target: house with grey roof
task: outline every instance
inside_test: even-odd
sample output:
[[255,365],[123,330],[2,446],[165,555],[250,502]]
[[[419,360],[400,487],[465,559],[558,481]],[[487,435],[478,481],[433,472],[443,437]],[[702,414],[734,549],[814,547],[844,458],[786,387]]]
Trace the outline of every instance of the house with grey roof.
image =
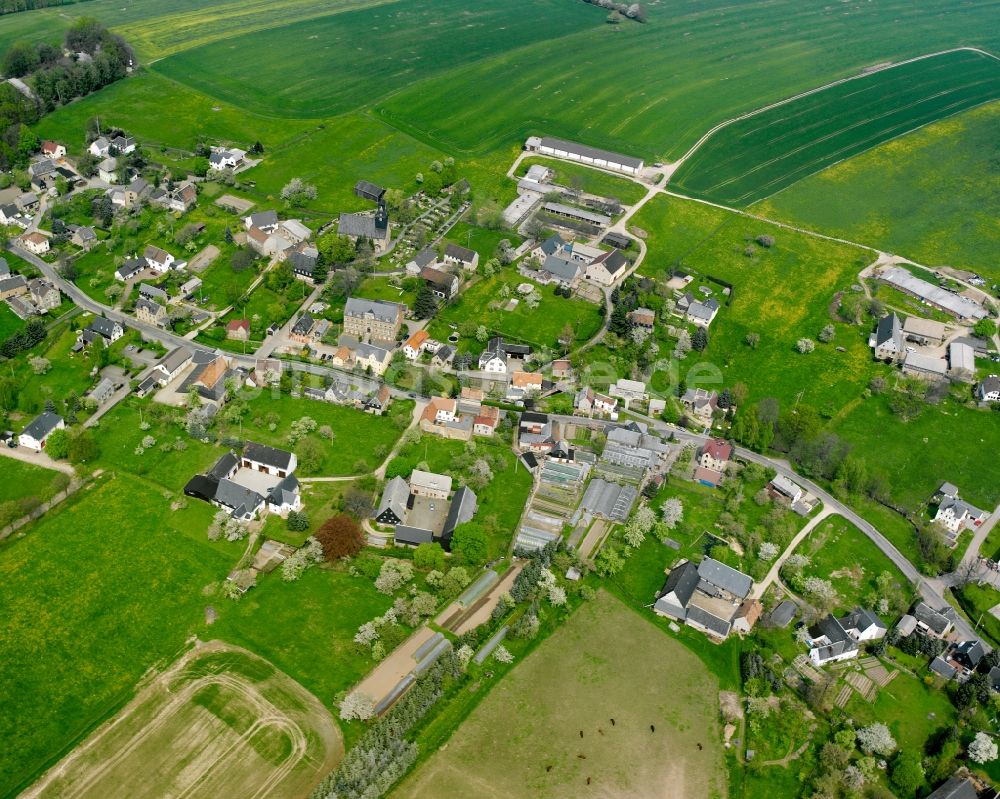
[[477,268],[479,261],[479,254],[474,250],[451,243],[449,243],[444,250],[443,259],[446,265],[457,266],[469,271],[473,271]]
[[373,341],[391,342],[395,341],[404,320],[405,306],[398,303],[352,297],[347,300],[344,310],[343,333],[363,342],[369,343]]
[[88,396],[95,401],[98,405],[102,405],[109,400],[114,393],[115,389],[114,383],[108,377],[103,377],[89,393]]
[[923,602],[919,602],[914,608],[912,614],[916,621],[916,628],[923,633],[942,638],[948,634],[953,627],[953,622],[942,613],[935,610]]
[[478,499],[475,493],[468,486],[461,486],[455,493],[451,501],[448,514],[443,525],[440,537],[445,549],[450,549],[450,542],[455,530],[458,526],[472,520],[478,508]]
[[266,233],[272,231],[278,226],[279,222],[277,212],[273,210],[268,210],[254,213],[244,218],[244,225],[246,229],[256,228]]
[[577,260],[558,252],[545,257],[540,270],[540,276],[546,282],[558,282],[564,285],[573,286],[578,280],[582,271],[582,266]]
[[734,621],[745,612],[746,600],[752,589],[752,578],[712,558],[705,558],[696,568],[691,560],[673,567],[653,607],[654,612],[685,623],[710,635],[722,639],[726,638],[732,629]]
[[[979,795],[974,785],[970,779],[957,776],[952,776],[943,784],[926,797],[926,799],[978,799]],[[995,791],[993,796],[996,796]]]
[[687,309],[687,316],[688,320],[697,326],[708,328],[720,310],[720,305],[718,301],[713,298],[709,298],[703,301],[697,301],[690,303]]
[[436,263],[437,261],[437,254],[434,248],[430,246],[426,246],[415,253],[405,266],[406,272],[410,275],[415,276],[420,274],[421,270]]
[[537,152],[557,158],[583,163],[600,168],[637,176],[642,171],[644,164],[641,159],[558,138],[530,136],[526,141],[524,146],[527,151]]
[[589,483],[578,508],[577,515],[584,513],[594,516],[599,516],[612,521],[623,522],[628,519],[635,502],[638,497],[638,492],[634,485],[622,485],[599,478],[594,478]]
[[874,350],[874,355],[877,360],[896,362],[902,359],[905,354],[905,350],[901,320],[895,313],[890,313],[880,319],[873,334],[869,337],[869,346]]
[[990,375],[981,381],[976,388],[976,395],[980,402],[985,403],[989,403],[1000,402],[1000,378],[996,375]]
[[44,411],[35,418],[23,429],[18,438],[19,445],[39,452],[43,450],[49,436],[56,430],[65,428],[65,423],[62,417],[49,411]]
[[406,518],[407,505],[410,498],[410,488],[405,479],[400,476],[395,476],[386,483],[380,503],[374,515],[374,520],[380,524],[391,525],[401,524]]
[[860,643],[883,638],[887,629],[885,624],[871,611],[859,607],[842,617],[836,618],[831,613],[809,628],[810,660],[817,666],[857,657],[860,650]]
[[354,241],[367,240],[371,242],[378,253],[389,243],[391,227],[387,211],[381,204],[375,214],[361,213],[342,213],[338,220],[338,234],[346,236]]

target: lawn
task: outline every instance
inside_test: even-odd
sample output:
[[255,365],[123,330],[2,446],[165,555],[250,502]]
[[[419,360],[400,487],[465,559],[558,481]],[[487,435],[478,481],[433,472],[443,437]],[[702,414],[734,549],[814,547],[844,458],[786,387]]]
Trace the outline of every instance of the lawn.
[[1000,278],[995,256],[1000,240],[996,219],[1000,212],[1000,145],[995,136],[1000,119],[1000,103],[993,103],[931,125],[831,167],[800,182],[754,208],[756,213],[865,243],[912,258],[920,263],[976,270],[995,279]]
[[799,546],[795,552],[809,558],[811,562],[802,572],[807,576],[816,576],[831,581],[838,595],[837,610],[847,612],[858,606],[873,608],[870,597],[877,592],[876,580],[881,573],[886,572],[892,575],[899,585],[905,589],[906,580],[891,561],[858,529],[840,516],[832,516],[821,522]]
[[67,485],[70,478],[62,472],[44,468],[5,457],[1,462],[4,479],[0,485],[0,506],[8,502],[29,498],[34,498],[41,504]]
[[[698,286],[719,287],[706,279],[712,276],[734,284],[728,306],[724,295],[719,297],[723,305],[709,330],[710,345],[702,355],[692,352],[680,364],[681,376],[691,385],[714,387],[744,382],[752,402],[767,395],[789,405],[798,401],[834,412],[859,396],[875,371],[867,344],[868,331],[834,322],[829,309],[837,291],[850,289],[860,269],[874,259],[862,250],[786,230],[701,203],[672,198],[658,198],[644,206],[633,226],[646,231],[649,254],[640,271],[650,276],[663,276],[672,267],[682,268],[696,277],[689,289],[698,293]],[[807,355],[798,354],[795,343],[801,338],[816,339],[822,327],[833,321],[836,338]],[[769,234],[776,241],[770,249],[754,244],[755,237]],[[744,343],[749,332],[760,335],[760,345],[752,349]],[[748,245],[754,253],[749,258],[746,253]]]
[[675,173],[671,182],[678,190],[741,207],[767,197],[824,168],[926,125],[1000,97],[1000,64],[991,55],[965,50],[924,59],[850,80],[765,111],[725,127],[713,134]]
[[[586,9],[557,0],[513,0],[504,4],[470,7],[461,0],[437,0],[433,5],[409,0],[297,22],[237,36],[187,50],[157,61],[153,70],[214,97],[258,113],[304,118],[332,116],[361,107],[392,91],[460,66],[504,53],[513,41],[523,45],[548,40],[552,29],[565,34],[597,26],[607,16],[598,9]],[[285,54],[295,52],[302,69],[289,71]],[[379,47],[360,46],[376,30]],[[257,55],[251,60],[241,56],[250,51]]]
[[[573,328],[576,342],[583,342],[592,337],[600,327],[601,319],[599,306],[584,300],[555,296],[554,287],[534,284],[510,268],[489,278],[481,279],[465,287],[455,300],[440,310],[428,328],[431,336],[443,341],[464,322],[471,322],[485,326],[491,334],[498,334],[539,347],[559,349],[558,339],[566,324]],[[538,307],[532,310],[523,297],[517,294],[516,287],[523,283],[533,284],[541,297]],[[478,350],[483,348],[473,340],[466,339],[460,348]],[[504,284],[510,289],[509,299],[503,299],[500,292]],[[505,309],[511,300],[519,301],[513,310]]]
[[22,328],[25,323],[12,311],[6,303],[0,304],[0,342],[5,340]]
[[422,764],[392,795],[396,797],[534,796],[559,797],[631,796],[648,797],[664,795],[691,798],[719,796],[726,792],[718,725],[718,684],[693,655],[612,596],[601,592],[512,670],[473,711],[444,747]]
[[475,251],[480,255],[480,264],[493,257],[499,242],[505,239],[509,241],[514,248],[518,247],[523,241],[522,237],[513,232],[505,230],[493,230],[475,225],[461,220],[448,232],[446,240]]
[[988,585],[978,585],[970,582],[963,588],[954,590],[954,595],[959,604],[976,628],[990,637],[994,644],[1000,641],[1000,620],[989,611],[1000,603],[1000,591]]
[[554,171],[551,182],[588,193],[608,198],[613,198],[625,205],[631,205],[642,199],[646,193],[646,188],[630,180],[605,173],[582,165],[544,157],[532,157],[522,160],[517,176],[524,176],[532,165],[539,164]]
[[5,609],[5,622],[0,631],[0,698],[6,711],[0,716],[0,739],[18,742],[0,751],[0,795],[13,796],[128,699],[137,680],[150,668],[173,661],[212,600],[202,590],[225,576],[237,557],[228,545],[210,545],[202,533],[198,543],[182,531],[194,526],[194,515],[207,526],[212,511],[207,505],[172,514],[160,491],[140,479],[122,476],[105,478],[35,524],[25,537],[0,546],[0,603]]

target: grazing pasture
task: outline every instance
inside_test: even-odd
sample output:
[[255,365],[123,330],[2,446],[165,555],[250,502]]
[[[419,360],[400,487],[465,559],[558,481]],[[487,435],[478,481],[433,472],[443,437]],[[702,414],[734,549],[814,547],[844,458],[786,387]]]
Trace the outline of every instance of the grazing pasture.
[[344,751],[337,723],[318,699],[266,661],[249,652],[214,641],[186,653],[168,670],[143,687],[135,699],[108,723],[103,726],[23,796],[28,797],[72,797],[82,793],[114,799],[137,799],[179,795],[198,799],[237,794],[251,797],[305,795],[319,778],[336,766]]
[[420,766],[392,795],[396,799],[415,797],[508,797],[512,796],[579,797],[629,796],[644,799],[705,799],[725,794],[725,775],[718,727],[718,684],[694,654],[612,596],[601,592],[512,670],[475,709],[443,748]]
[[[516,41],[520,46],[549,40],[551,31],[564,35],[597,25],[606,15],[601,10],[559,0],[510,0],[506,3],[470,5],[463,0],[437,0],[433,3],[402,0],[393,3],[307,20],[229,38],[179,52],[155,63],[155,70],[220,99],[260,113],[302,118],[331,116],[364,106],[396,89],[471,62],[502,54]],[[289,69],[287,54],[295,51],[297,68]]]
[[885,69],[817,91],[734,123],[715,132],[676,172],[671,182],[678,190],[739,206],[765,198],[822,169],[920,127],[1000,97],[1000,60],[974,50],[960,50]]
[[755,213],[879,247],[931,266],[944,265],[973,270],[996,280],[1000,275],[995,253],[1000,249],[1000,229],[995,222],[1000,213],[1000,146],[996,133],[1000,120],[1000,103],[992,103],[918,130],[810,176],[754,207]]

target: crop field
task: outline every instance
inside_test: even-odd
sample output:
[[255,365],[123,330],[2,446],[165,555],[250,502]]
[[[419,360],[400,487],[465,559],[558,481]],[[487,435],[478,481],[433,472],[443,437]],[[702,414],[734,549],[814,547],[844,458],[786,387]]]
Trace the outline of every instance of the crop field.
[[[155,63],[155,70],[215,97],[257,112],[304,118],[331,116],[366,105],[402,85],[408,85],[463,64],[503,53],[513,41],[523,45],[547,40],[552,29],[564,34],[596,25],[605,15],[599,10],[557,0],[511,0],[507,3],[470,5],[462,0],[437,0],[433,2],[401,1],[318,18],[225,39],[205,46],[187,49]],[[290,72],[286,56],[292,51],[303,68]],[[377,46],[367,41],[374,35]],[[252,51],[257,58],[244,57]]]
[[23,796],[31,798],[48,797],[100,796],[109,799],[157,799],[164,796],[183,796],[197,799],[228,795],[252,797],[306,795],[318,778],[333,769],[344,752],[338,727],[329,712],[314,696],[262,658],[215,641],[184,654],[172,667],[145,686],[131,703],[88,739]]
[[1000,213],[1000,144],[995,133],[1000,122],[1000,103],[991,103],[901,137],[803,180],[753,208],[756,213],[876,246],[931,266],[946,265],[973,270],[997,280],[1000,276],[995,255],[1000,247],[1000,227],[995,222]]
[[719,129],[676,171],[671,184],[681,191],[741,207],[767,197],[824,168],[925,125],[1000,97],[1000,60],[980,52],[960,50],[915,61],[834,85]]
[[704,799],[724,795],[724,769],[717,725],[718,685],[696,656],[611,595],[602,592],[579,610],[496,686],[453,735],[448,744],[424,763],[391,795],[396,799],[415,797],[479,797],[544,796],[550,798],[628,796],[637,799]]

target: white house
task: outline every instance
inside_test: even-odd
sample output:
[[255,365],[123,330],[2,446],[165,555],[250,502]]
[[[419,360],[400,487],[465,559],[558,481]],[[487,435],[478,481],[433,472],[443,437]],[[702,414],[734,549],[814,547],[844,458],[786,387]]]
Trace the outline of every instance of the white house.
[[247,442],[241,460],[242,467],[284,478],[294,473],[297,466],[297,460],[295,454],[290,452],[254,442]]
[[99,179],[109,184],[113,185],[118,182],[118,163],[116,158],[112,157],[107,157],[98,164],[98,175]]
[[268,489],[266,497],[267,511],[286,517],[290,511],[299,511],[302,506],[298,480],[292,473],[284,477],[280,482]]
[[981,402],[1000,402],[1000,378],[996,375],[991,375],[982,380],[976,390],[976,394]]
[[625,379],[620,379],[610,386],[608,392],[610,396],[622,399],[627,410],[631,401],[639,401],[646,400],[648,396],[644,382]]
[[938,491],[939,505],[933,521],[942,525],[951,535],[953,544],[963,529],[970,529],[980,526],[988,516],[986,512],[961,499],[957,487],[949,483],[944,483]]
[[149,245],[144,249],[143,257],[149,267],[158,274],[164,274],[172,268],[175,262],[174,256],[166,251],[154,245]]
[[48,238],[37,232],[31,232],[21,236],[19,240],[24,248],[35,255],[41,255],[47,253],[51,247]]
[[154,368],[160,374],[158,376],[163,385],[173,380],[192,360],[192,356],[190,351],[182,347],[178,347],[159,360]]
[[449,243],[444,252],[444,260],[445,264],[459,266],[467,270],[471,271],[477,268],[479,261],[479,256],[476,251],[453,244]]
[[18,437],[18,443],[22,446],[39,452],[43,450],[47,439],[56,430],[65,428],[65,421],[56,414],[45,411],[28,424]]
[[429,337],[428,333],[424,330],[419,330],[410,336],[404,344],[402,349],[406,358],[410,360],[417,360],[424,350]]
[[112,145],[110,141],[102,136],[93,141],[88,147],[88,151],[92,156],[102,158],[108,156]]
[[44,155],[50,158],[59,159],[64,158],[67,152],[65,146],[57,142],[49,140],[45,140],[42,144],[41,150]]
[[904,356],[905,352],[902,328],[899,318],[894,312],[879,320],[876,330],[869,339],[869,345],[873,350],[876,359],[884,361],[898,361]]
[[212,170],[221,171],[225,169],[235,169],[243,164],[247,153],[239,149],[231,149],[220,147],[214,147],[209,158],[209,165]]

